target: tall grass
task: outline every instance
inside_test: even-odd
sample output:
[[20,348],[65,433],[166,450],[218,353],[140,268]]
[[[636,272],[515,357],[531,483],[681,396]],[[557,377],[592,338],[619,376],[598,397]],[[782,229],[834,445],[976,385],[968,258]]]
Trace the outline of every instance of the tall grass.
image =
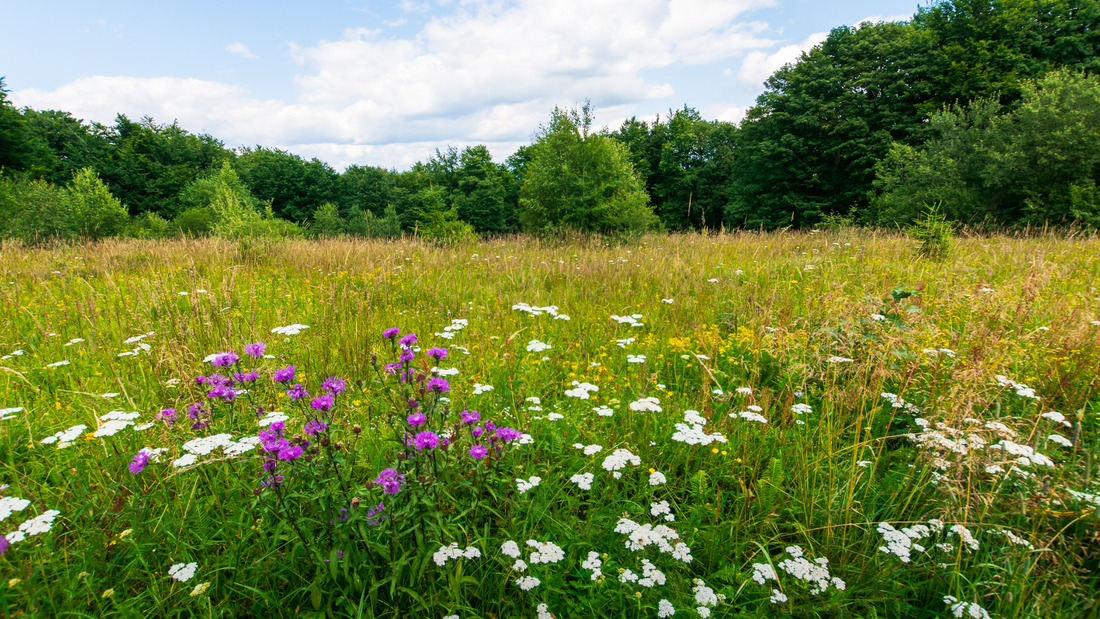
[[[0,523],[0,534],[49,509],[60,512],[51,530],[16,542],[0,559],[0,611],[10,616],[182,617],[387,616],[535,617],[541,602],[556,617],[656,616],[670,602],[679,616],[952,617],[948,595],[1002,617],[1095,617],[1099,561],[1095,459],[1100,411],[1100,243],[1096,238],[959,238],[948,261],[915,260],[910,241],[899,235],[844,231],[838,233],[648,236],[633,244],[609,246],[592,239],[551,242],[521,237],[439,248],[410,241],[292,240],[260,246],[214,240],[122,241],[47,249],[4,247],[0,272],[0,408],[19,408],[0,423],[0,495],[31,502]],[[480,469],[448,454],[456,469],[443,488],[412,480],[402,497],[426,496],[405,523],[356,534],[367,559],[318,561],[292,531],[273,522],[269,493],[254,494],[261,458],[254,452],[178,469],[169,465],[190,437],[216,432],[255,435],[254,421],[219,416],[207,432],[163,424],[92,438],[108,410],[136,411],[148,422],[162,409],[205,400],[193,377],[211,371],[205,357],[263,340],[274,358],[255,362],[263,373],[294,363],[313,390],[326,375],[349,379],[338,418],[365,431],[348,440],[349,476],[364,505],[390,499],[369,482],[396,462],[394,437],[404,415],[378,366],[390,359],[382,331],[394,326],[420,335],[420,346],[449,348],[450,410],[475,409],[534,438]],[[668,500],[675,529],[694,555],[690,564],[627,549],[615,522],[666,523],[649,506]],[[505,540],[557,543],[566,558],[521,572],[499,550]],[[910,538],[928,548],[907,562],[887,551],[880,523],[900,528],[943,520],[944,530]],[[795,545],[845,582],[819,593],[781,565]],[[692,409],[727,441],[693,444],[672,439]],[[667,584],[648,588],[624,578],[622,569],[641,574],[643,555],[668,575]],[[431,555],[452,542],[479,548],[482,557],[435,565]],[[164,457],[137,476],[126,468],[141,447],[167,447]],[[616,478],[600,464],[618,447],[641,459]],[[41,442],[76,423],[90,427],[71,447]],[[253,395],[266,410],[290,410],[286,398],[259,386]],[[196,576],[184,584],[166,575],[170,565],[197,562]],[[716,606],[697,603],[694,578],[725,597]],[[517,303],[556,307],[568,320],[514,310]],[[564,395],[575,381],[599,386],[586,401]],[[580,567],[591,550],[602,556],[602,579]],[[1023,446],[1048,456],[1055,466],[1017,459]],[[310,326],[295,337],[272,335],[271,328],[296,323]],[[469,321],[450,341],[438,336],[455,318]],[[772,565],[778,580],[754,581],[755,565]],[[630,403],[657,397],[661,412],[631,410]],[[539,486],[520,494],[514,478],[542,477]],[[587,493],[569,479],[587,471],[596,481]],[[980,545],[971,551],[952,526],[963,525]],[[542,581],[530,591],[516,585],[525,573]],[[668,484],[650,486],[650,468],[667,476]],[[638,328],[610,318],[640,314]],[[527,352],[531,339],[551,345],[545,352]],[[589,456],[573,444],[602,446]],[[1061,411],[1066,424],[1040,414]],[[737,416],[756,411],[767,423]],[[475,383],[495,388],[475,396]],[[1069,447],[1047,438],[1060,432]]]

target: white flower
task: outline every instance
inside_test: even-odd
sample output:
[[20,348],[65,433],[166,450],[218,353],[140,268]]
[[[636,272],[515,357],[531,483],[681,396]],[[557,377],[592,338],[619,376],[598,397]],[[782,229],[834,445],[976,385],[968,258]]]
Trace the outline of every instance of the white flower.
[[627,324],[633,327],[640,327],[645,324],[636,320],[642,318],[642,314],[634,314],[629,316],[620,316],[612,315],[611,319],[621,324]]
[[534,339],[527,344],[526,349],[529,352],[535,352],[540,353],[544,351],[553,348],[548,344],[540,341],[536,339]]
[[180,468],[194,464],[197,460],[196,454],[191,454],[189,453],[177,459],[172,461],[171,464],[173,467]]
[[788,597],[779,590],[777,589],[772,589],[772,594],[770,598],[770,603],[775,604],[780,603],[788,601]]
[[602,451],[603,447],[597,444],[592,444],[583,447],[583,453],[586,455],[593,455],[601,451]]
[[592,409],[599,416],[604,417],[608,417],[613,416],[614,410],[607,406],[601,405]]
[[433,373],[439,376],[452,376],[457,375],[461,372],[456,368],[445,368],[433,367],[431,370]]
[[649,475],[649,482],[651,486],[655,486],[667,483],[667,479],[664,474],[658,471],[655,471]]
[[591,489],[591,485],[594,480],[594,475],[591,473],[585,473],[581,474],[576,474],[570,477],[570,482],[577,484],[580,489],[587,491]]
[[811,413],[813,409],[811,405],[804,403],[793,404],[790,410],[795,413],[800,415],[806,413]]
[[887,316],[880,314],[875,313],[870,315],[870,318],[874,321],[885,321]]
[[538,578],[531,576],[525,576],[518,579],[516,582],[523,591],[528,591],[538,586],[541,582]]
[[513,570],[519,572],[526,571],[528,568],[528,564],[521,559],[516,559],[513,564],[512,567]]
[[977,604],[973,603],[960,601],[955,597],[948,595],[943,598],[944,603],[950,605],[950,610],[955,617],[962,618],[968,615],[974,619],[991,619],[991,615],[987,611]]
[[559,420],[564,418],[564,416],[558,413],[552,413],[554,412],[547,414],[547,419],[551,421]]
[[25,409],[22,407],[13,407],[9,408],[0,409],[0,420],[5,420],[9,419],[14,418],[14,414],[22,411]]
[[630,463],[637,467],[641,464],[641,458],[633,454],[628,450],[619,448],[615,450],[612,454],[606,457],[602,463],[602,467],[609,472],[617,472],[624,468]]
[[1072,424],[1066,420],[1065,416],[1061,413],[1056,411],[1049,411],[1041,415],[1042,418],[1048,419],[1057,423],[1060,423],[1067,427],[1072,427]]
[[594,551],[590,551],[587,556],[587,560],[582,563],[581,568],[592,571],[590,578],[594,581],[598,579],[602,574],[601,565],[602,567],[602,562],[599,557],[599,553]]
[[564,550],[550,541],[540,542],[532,539],[527,541],[527,545],[535,549],[531,554],[529,559],[532,564],[544,564],[557,563],[564,559],[565,555]]
[[593,384],[585,382],[573,381],[572,384],[575,388],[565,391],[565,395],[569,397],[575,397],[581,399],[589,399],[589,392],[599,392],[599,387]]
[[51,368],[55,367],[59,367],[63,366],[70,365],[70,362],[67,360],[64,360],[52,363],[51,363],[46,366]]
[[541,478],[537,476],[533,476],[526,480],[518,478],[516,480],[518,490],[520,494],[524,494],[533,488],[538,486],[541,481]]
[[675,521],[675,517],[672,513],[668,501],[662,501],[658,503],[651,503],[650,508],[651,515],[656,517],[657,516],[664,515],[664,519],[670,522]]
[[829,363],[852,363],[854,360],[850,358],[839,356],[833,355],[825,360]]
[[[548,610],[548,605],[545,603],[540,603],[537,607],[537,619],[554,619],[552,614]],[[555,319],[562,317],[560,316],[556,316]]]
[[276,422],[285,422],[290,418],[285,413],[278,411],[271,411],[262,418],[258,420],[258,424],[260,427],[264,427]]
[[186,582],[193,577],[197,569],[197,562],[192,562],[190,563],[180,563],[172,565],[168,571],[168,575],[180,582]]
[[746,395],[751,395],[752,391],[751,387],[738,387],[735,392]]
[[674,298],[670,298],[666,299],[662,299],[662,301],[660,302],[667,304],[672,304],[675,302]]
[[627,363],[646,363],[646,355],[637,355],[627,354]]
[[73,426],[66,430],[58,432],[51,436],[42,439],[41,444],[49,444],[60,441],[62,443],[68,443],[73,441],[80,436],[87,427],[86,425],[81,424]]
[[508,540],[502,544],[501,549],[503,555],[513,558],[519,558],[521,553],[518,545],[515,541]]
[[663,412],[658,398],[654,397],[644,397],[630,404],[629,408],[634,411],[638,411]]
[[705,606],[716,606],[719,602],[719,598],[711,588],[707,587],[703,581],[695,578],[693,590],[696,603]]
[[675,614],[675,609],[671,603],[666,599],[660,599],[658,606],[658,617],[661,618],[669,617]]
[[8,497],[0,497],[0,521],[5,521],[14,511],[21,511],[30,505],[30,501],[25,499],[10,496]]
[[1048,436],[1048,440],[1055,443],[1069,448],[1073,448],[1073,442],[1069,439],[1059,434],[1052,434]]
[[288,336],[298,335],[302,330],[310,328],[308,325],[305,325],[297,323],[281,327],[276,327],[271,330],[272,333]]
[[748,420],[766,424],[768,421],[767,419],[758,413],[746,411],[743,411],[739,413],[732,413],[728,416],[732,418],[739,417]]

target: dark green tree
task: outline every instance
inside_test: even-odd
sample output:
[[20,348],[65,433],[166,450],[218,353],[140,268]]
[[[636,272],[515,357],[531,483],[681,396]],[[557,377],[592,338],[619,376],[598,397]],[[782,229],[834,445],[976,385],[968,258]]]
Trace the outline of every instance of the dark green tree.
[[500,234],[506,230],[508,217],[506,211],[507,188],[508,172],[492,161],[489,151],[484,145],[464,148],[459,157],[459,167],[456,173],[458,186],[453,194],[453,201],[460,219],[472,225],[475,231],[480,234]]
[[278,218],[301,222],[307,221],[322,204],[330,201],[339,205],[344,201],[339,175],[328,165],[314,158],[308,161],[286,151],[257,146],[253,149],[247,149],[237,158],[235,166],[241,178],[259,200],[271,203],[273,211]]

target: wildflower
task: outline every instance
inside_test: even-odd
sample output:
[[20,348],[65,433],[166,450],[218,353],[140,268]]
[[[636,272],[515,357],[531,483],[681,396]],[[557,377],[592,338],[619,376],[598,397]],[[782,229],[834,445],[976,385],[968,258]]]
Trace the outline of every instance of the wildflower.
[[586,491],[591,490],[591,485],[594,479],[594,475],[591,473],[585,473],[581,474],[576,474],[570,477],[570,482],[577,484],[579,488]]
[[10,547],[12,545],[8,541],[5,536],[0,536],[0,556],[4,555]]
[[346,391],[347,387],[346,381],[335,376],[329,376],[322,384],[322,389],[325,391],[330,393],[335,396]]
[[738,387],[735,392],[746,395],[751,395],[753,390],[749,387]]
[[375,484],[381,486],[386,494],[394,495],[401,491],[401,487],[406,475],[398,473],[394,468],[387,468],[380,472],[380,474],[373,480]]
[[548,343],[544,343],[536,339],[529,342],[526,347],[526,351],[540,353],[544,351],[553,348]]
[[662,618],[669,617],[675,614],[675,609],[671,603],[666,599],[660,599],[658,606],[658,617]]
[[599,392],[599,387],[590,383],[585,382],[573,381],[572,385],[576,388],[567,390],[566,389],[565,394],[568,397],[573,397],[581,399],[589,399],[590,397],[589,392]]
[[627,363],[646,363],[646,355],[639,355],[627,354]]
[[1048,411],[1050,412],[1043,413],[1041,417],[1055,422],[1056,423],[1060,423],[1067,427],[1072,427],[1072,424],[1066,420],[1065,416],[1061,413],[1056,411]]
[[[537,613],[537,619],[553,619],[553,615],[549,612],[547,603],[541,603],[536,607]],[[561,318],[565,315],[559,315],[554,318]],[[567,319],[569,317],[565,317]]]
[[389,339],[393,339],[400,334],[400,329],[395,327],[396,328],[390,328],[383,331],[383,337]]
[[515,541],[508,540],[502,544],[501,549],[502,554],[509,557],[518,559],[520,556],[520,550],[518,545]]
[[191,597],[195,597],[204,594],[208,589],[211,583],[207,582],[196,585],[190,594]]
[[587,557],[587,561],[582,562],[581,568],[593,571],[590,577],[594,582],[602,575],[601,565],[602,567],[602,562],[599,557],[599,553],[590,550]]
[[186,582],[193,577],[197,568],[197,562],[192,562],[190,563],[180,563],[172,565],[168,571],[168,575],[180,582]]
[[246,354],[256,358],[262,358],[266,350],[266,345],[262,342],[258,342],[244,346],[245,355]]
[[294,380],[296,367],[291,365],[277,370],[273,374],[273,380],[276,382],[285,383],[289,383]]
[[444,393],[450,390],[449,382],[442,378],[436,377],[429,380],[427,384],[427,388],[430,392],[439,393]]
[[524,576],[516,580],[518,586],[524,591],[528,591],[538,586],[541,582],[538,578],[531,576]]
[[[101,598],[106,599],[112,598],[115,592],[113,588],[105,590],[101,596]],[[12,579],[18,583],[19,579]],[[11,584],[9,580],[9,586]]]
[[478,395],[494,390],[494,387],[490,385],[484,385],[476,383],[473,386],[473,395]]
[[772,594],[770,598],[770,603],[775,604],[780,603],[788,601],[788,597],[779,590],[777,589],[772,589]]
[[475,423],[480,421],[480,414],[478,410],[471,411],[465,410],[460,413],[460,417],[463,424],[467,425]]
[[799,415],[806,413],[811,413],[813,409],[811,405],[804,403],[795,404],[791,407],[791,411]]
[[616,479],[621,478],[620,470],[624,468],[628,463],[638,467],[641,463],[641,459],[627,450],[619,448],[603,460],[602,467],[607,471],[612,472]]
[[1069,439],[1059,434],[1052,434],[1048,436],[1048,440],[1055,443],[1065,447],[1072,448],[1074,443]]
[[438,360],[447,357],[448,353],[447,349],[437,347],[433,347],[427,351],[426,355],[431,358]]
[[651,503],[650,508],[651,515],[656,516],[664,515],[664,519],[670,522],[675,521],[675,516],[671,513],[671,509],[668,501],[662,501],[658,503]]
[[629,408],[634,411],[645,412],[643,411],[658,412],[663,412],[657,397],[645,397],[633,402],[629,406]]
[[657,471],[652,471],[649,477],[649,485],[654,486],[661,485],[667,483],[667,479],[665,475]]
[[286,393],[291,400],[296,401],[309,397],[309,395],[305,388],[300,384],[294,384]]
[[439,437],[436,433],[429,431],[422,431],[417,434],[414,440],[414,444],[418,450],[429,449],[434,449],[438,447],[440,441]]
[[426,416],[418,412],[416,412],[409,415],[406,419],[407,423],[411,426],[416,427],[422,425],[427,422]]
[[311,400],[311,406],[314,410],[329,412],[334,406],[334,396],[330,393],[326,393]]
[[520,494],[524,494],[528,491],[535,487],[537,487],[542,480],[541,477],[533,476],[526,480],[518,478],[515,480],[517,484],[517,488]]
[[495,430],[494,437],[504,443],[509,443],[522,438],[523,434],[516,430],[508,427],[500,427]]
[[328,424],[318,419],[312,419],[303,426],[303,432],[308,435],[314,435],[327,430]]
[[410,333],[401,338],[398,342],[401,346],[407,348],[411,346],[417,342],[417,335],[414,333]]
[[483,445],[478,444],[471,447],[469,451],[469,455],[475,459],[478,460],[482,459],[486,456],[488,452],[487,448]]
[[943,598],[944,603],[949,605],[950,610],[955,617],[961,618],[967,615],[976,619],[991,619],[991,615],[983,608],[979,604],[960,601],[953,596],[948,595]]
[[278,459],[285,461],[292,461],[302,456],[303,452],[303,448],[298,445],[291,445],[281,449],[278,453]]
[[667,304],[672,304],[675,302],[674,298],[668,298],[666,299],[662,299],[661,302]]
[[236,353],[230,351],[230,352],[218,352],[211,362],[211,364],[216,367],[229,367],[235,364],[239,361],[239,357]]
[[143,449],[134,456],[132,461],[129,465],[129,471],[135,475],[140,474],[148,463],[150,456],[149,452],[145,449]]
[[852,363],[854,360],[850,358],[839,356],[831,356],[825,360],[829,363]]

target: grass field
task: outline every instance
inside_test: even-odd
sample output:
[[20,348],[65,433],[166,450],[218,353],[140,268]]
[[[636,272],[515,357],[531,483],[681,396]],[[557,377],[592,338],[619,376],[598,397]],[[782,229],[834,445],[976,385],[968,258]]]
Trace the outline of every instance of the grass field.
[[1096,617],[1100,575],[1100,489],[1095,468],[1100,422],[1100,239],[963,239],[944,263],[915,259],[912,241],[900,236],[825,232],[647,237],[635,244],[543,243],[526,237],[441,248],[412,242],[298,241],[247,246],[218,240],[115,242],[41,250],[4,247],[0,253],[0,527],[0,614],[12,617],[670,617]]

